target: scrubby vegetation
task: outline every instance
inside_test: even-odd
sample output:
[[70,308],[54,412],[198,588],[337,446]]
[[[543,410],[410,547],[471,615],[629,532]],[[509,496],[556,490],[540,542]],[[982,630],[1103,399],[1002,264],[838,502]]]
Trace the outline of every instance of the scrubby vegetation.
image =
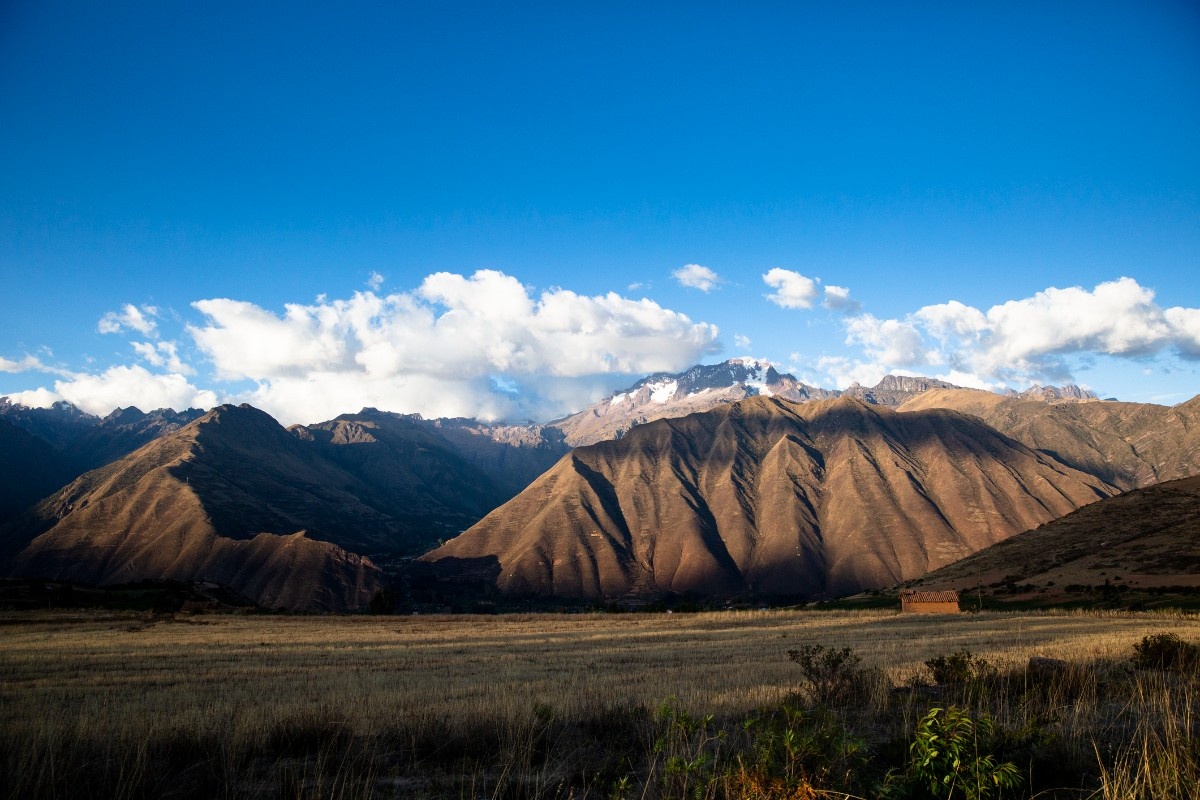
[[919,619],[881,612],[745,612],[736,614],[307,618],[300,617],[15,615],[4,618],[0,665],[0,786],[9,798],[706,798],[743,800],[841,798],[997,800],[1001,798],[1189,799],[1200,782],[1200,663],[1195,659],[1200,619],[1139,614],[991,614]]

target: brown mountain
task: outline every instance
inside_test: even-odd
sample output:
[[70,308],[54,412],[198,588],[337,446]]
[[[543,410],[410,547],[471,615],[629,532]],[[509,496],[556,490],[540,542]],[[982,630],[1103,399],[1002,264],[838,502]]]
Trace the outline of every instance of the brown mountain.
[[[268,415],[248,406],[221,406],[189,424],[165,434],[115,462],[85,474],[0,530],[0,556],[8,555],[7,573],[107,585],[146,579],[202,580],[221,583],[262,604],[317,611],[360,607],[380,585],[380,571],[364,554],[384,565],[422,553],[439,540],[455,536],[517,491],[465,458],[438,425],[418,417],[367,410],[324,423],[285,430]],[[453,435],[472,436],[470,453],[500,477],[519,451],[539,452],[526,458],[523,468],[556,455],[527,430],[452,423]],[[125,411],[126,421],[146,427],[139,411]]]
[[908,584],[925,589],[1001,590],[1007,598],[1048,602],[1078,599],[1080,588],[1122,584],[1134,590],[1200,586],[1200,475],[1153,485],[1091,504],[1072,513],[994,545]]
[[1200,396],[1174,407],[1111,401],[1048,403],[1040,400],[1008,397],[977,390],[962,389],[929,391],[901,405],[901,412],[945,408],[972,414],[1003,433],[1070,466],[1095,475],[1123,490],[1200,473]]
[[350,478],[300,451],[300,443],[261,411],[225,406],[105,467],[87,473],[2,530],[6,546],[20,550],[7,569],[11,576],[32,575],[99,585],[151,580],[210,581],[220,583],[263,605],[298,610],[342,610],[363,606],[380,584],[378,569],[369,561],[330,542],[305,537],[303,521],[316,521],[325,535],[336,535],[384,519],[345,490]]
[[116,409],[68,444],[63,450],[64,456],[73,466],[76,476],[116,460],[159,437],[175,431],[204,415],[204,411],[193,408],[178,412],[171,409],[158,409],[146,413],[135,407]]
[[760,396],[691,416],[640,424],[621,439],[575,449],[522,493],[460,536],[422,558],[444,573],[466,575],[490,570],[496,585],[504,592],[584,598],[620,598],[676,593],[835,596],[888,585],[919,575],[1113,493],[1113,488],[995,432],[974,418],[946,410],[902,414],[847,398],[801,404]]

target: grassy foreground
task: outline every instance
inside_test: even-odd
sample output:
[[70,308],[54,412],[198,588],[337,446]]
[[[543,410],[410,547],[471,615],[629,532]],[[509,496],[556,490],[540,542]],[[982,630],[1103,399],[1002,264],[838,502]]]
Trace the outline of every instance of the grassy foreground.
[[[1184,643],[1200,641],[1200,617],[1138,613],[985,613],[947,617],[901,616],[891,611],[826,612],[760,611],[690,614],[355,617],[197,616],[67,612],[0,615],[0,786],[10,798],[715,797],[962,797],[1185,798],[1200,785],[1200,664],[1134,669],[1134,645],[1150,635],[1177,634]],[[944,659],[936,676],[924,662],[967,652],[970,656]]]

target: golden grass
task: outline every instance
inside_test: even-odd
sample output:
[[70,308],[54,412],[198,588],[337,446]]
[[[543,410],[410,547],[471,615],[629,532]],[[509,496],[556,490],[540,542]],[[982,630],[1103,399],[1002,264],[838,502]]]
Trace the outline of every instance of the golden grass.
[[213,740],[233,754],[310,722],[322,737],[332,730],[368,739],[400,726],[415,742],[422,734],[469,737],[473,731],[512,731],[540,716],[590,718],[615,708],[654,707],[673,696],[686,711],[736,715],[781,702],[798,687],[799,676],[786,651],[811,642],[855,649],[866,667],[880,667],[896,686],[923,672],[925,659],[964,649],[1004,667],[1020,667],[1033,655],[1083,662],[1129,659],[1132,644],[1151,634],[1176,633],[1185,640],[1200,641],[1200,617],[1141,613],[989,613],[942,616],[901,615],[888,611],[813,612],[780,610],[694,614],[324,617],[206,615],[157,618],[128,614],[53,613],[0,616],[0,727],[11,740],[52,746],[56,742],[115,742],[136,754],[139,742],[170,739]]

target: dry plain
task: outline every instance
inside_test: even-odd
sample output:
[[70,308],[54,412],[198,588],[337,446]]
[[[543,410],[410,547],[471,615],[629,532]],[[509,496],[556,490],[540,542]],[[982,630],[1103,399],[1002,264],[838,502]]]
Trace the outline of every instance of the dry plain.
[[[615,709],[653,708],[674,697],[680,708],[697,714],[738,715],[783,702],[800,684],[801,674],[786,652],[810,643],[852,648],[868,667],[881,668],[891,686],[902,686],[923,673],[925,659],[966,649],[1006,669],[1021,669],[1032,655],[1082,662],[1127,663],[1134,643],[1149,635],[1173,633],[1190,642],[1200,641],[1200,616],[1153,613],[984,613],[952,616],[901,615],[890,611],[829,612],[768,610],[686,614],[316,617],[206,614],[162,616],[102,612],[15,614],[0,617],[0,726],[11,746],[7,767],[54,772],[38,754],[85,744],[111,754],[152,741],[210,742],[225,753],[253,752],[260,742],[294,729],[367,739],[398,730],[415,741],[425,732],[447,740],[515,731],[537,719],[596,719]],[[229,771],[247,771],[236,764],[225,767],[223,795],[232,796]],[[306,777],[294,795],[304,797],[315,784]],[[58,779],[49,774],[24,786],[26,790]],[[153,772],[151,765],[124,766],[127,772]],[[536,794],[525,783],[515,796]],[[318,788],[323,796],[351,796]]]

